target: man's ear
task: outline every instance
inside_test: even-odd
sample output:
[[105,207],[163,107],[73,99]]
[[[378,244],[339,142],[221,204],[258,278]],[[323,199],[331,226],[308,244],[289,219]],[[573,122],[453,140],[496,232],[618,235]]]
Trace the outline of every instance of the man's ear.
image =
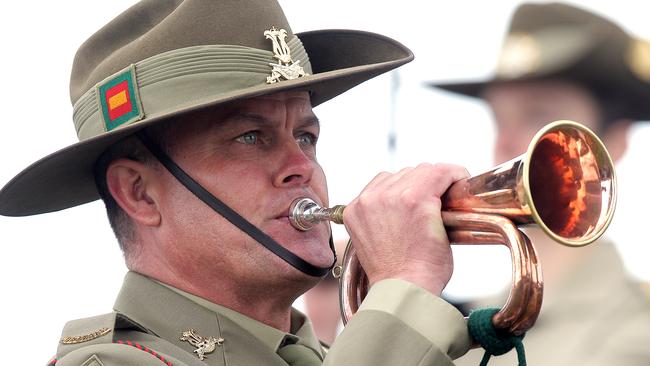
[[620,161],[626,152],[628,145],[628,134],[633,121],[628,119],[619,119],[610,124],[604,132],[602,138],[614,162]]
[[150,184],[155,184],[156,180],[153,178],[154,168],[133,160],[123,158],[112,161],[107,168],[106,175],[108,189],[117,203],[134,222],[147,226],[158,226],[161,221],[161,215],[153,195],[151,194],[153,188]]

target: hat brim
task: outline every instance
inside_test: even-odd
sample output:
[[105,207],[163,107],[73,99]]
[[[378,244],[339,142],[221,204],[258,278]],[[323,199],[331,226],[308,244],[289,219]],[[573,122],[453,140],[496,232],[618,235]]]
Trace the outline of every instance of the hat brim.
[[470,97],[479,98],[482,92],[487,86],[495,82],[492,80],[490,81],[462,82],[456,83],[426,83],[427,86],[440,89],[456,94],[458,94]]
[[94,179],[93,167],[100,155],[111,145],[141,129],[182,114],[257,96],[291,90],[305,90],[310,92],[312,105],[316,106],[338,95],[363,82],[411,61],[414,56],[410,50],[395,40],[369,32],[346,30],[321,30],[297,34],[310,57],[313,75],[266,85],[261,85],[244,89],[194,102],[176,110],[156,115],[150,115],[138,122],[66,147],[30,165],[5,185],[0,192],[0,214],[7,216],[24,216],[57,211],[93,201],[99,198]]
[[570,79],[574,78],[570,73],[563,70],[545,70],[545,72],[538,71],[537,73],[521,76],[515,78],[507,79],[494,76],[488,79],[478,80],[447,81],[441,82],[428,82],[424,85],[453,93],[476,98],[482,98],[482,94],[486,88],[496,85],[521,83],[531,81],[535,81],[546,80],[556,78],[561,78]]
[[[602,106],[609,106],[608,119],[604,123],[610,123],[617,119],[631,119],[637,121],[643,121],[650,120],[650,105],[647,101],[647,96],[650,92],[650,83],[641,80],[626,69],[613,69],[596,79],[590,75],[596,74],[597,70],[589,70],[589,66],[580,63],[573,67],[551,73],[533,75],[511,79],[502,79],[495,77],[490,79],[477,81],[441,82],[426,82],[426,86],[473,98],[482,99],[484,91],[488,88],[494,86],[549,80],[561,80],[576,83],[592,93]],[[626,94],[620,94],[620,90],[625,90]],[[591,66],[595,68],[599,66]]]

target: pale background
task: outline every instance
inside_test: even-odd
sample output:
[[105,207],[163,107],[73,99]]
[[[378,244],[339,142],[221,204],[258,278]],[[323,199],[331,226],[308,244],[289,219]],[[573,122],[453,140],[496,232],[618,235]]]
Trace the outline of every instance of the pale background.
[[[508,19],[518,1],[481,2],[395,1],[336,1],[316,2],[284,0],[282,4],[295,32],[327,28],[366,29],[396,38],[415,51],[416,60],[395,73],[375,79],[320,107],[316,111],[323,123],[318,155],[329,176],[330,196],[333,203],[348,203],[376,173],[422,162],[449,162],[464,165],[474,174],[492,166],[491,147],[494,132],[487,109],[475,101],[432,90],[423,86],[424,81],[487,77],[493,69]],[[1,310],[4,317],[0,338],[5,364],[45,364],[54,353],[61,329],[66,320],[109,312],[125,272],[120,252],[107,223],[101,203],[97,202],[57,213],[21,218],[0,217],[0,273],[2,292]],[[0,35],[2,75],[0,93],[0,187],[28,164],[75,141],[67,88],[72,58],[77,47],[96,30],[134,2],[129,0],[95,1],[68,1],[7,2],[0,13]],[[609,234],[616,239],[631,274],[639,279],[650,280],[645,220],[648,199],[643,187],[647,184],[650,128],[639,124],[631,135],[631,149],[619,167],[620,201],[616,218]],[[463,298],[496,290],[509,280],[510,271],[506,252],[471,248],[456,251],[457,270],[448,289],[449,297]],[[575,1],[613,18],[634,34],[650,39],[650,24],[643,1]],[[396,150],[388,151],[388,132],[393,130],[397,138]]]

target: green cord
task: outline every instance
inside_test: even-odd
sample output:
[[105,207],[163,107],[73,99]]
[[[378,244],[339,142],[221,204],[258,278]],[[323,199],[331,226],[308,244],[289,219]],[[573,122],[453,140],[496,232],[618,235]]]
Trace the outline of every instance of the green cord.
[[485,308],[472,311],[469,316],[468,325],[469,332],[473,339],[479,343],[481,347],[485,349],[485,353],[481,361],[480,366],[486,366],[489,360],[492,355],[498,356],[507,353],[514,347],[517,352],[519,366],[526,366],[524,347],[522,341],[524,335],[518,336],[500,334],[493,325],[492,320],[493,315],[501,309],[498,308]]

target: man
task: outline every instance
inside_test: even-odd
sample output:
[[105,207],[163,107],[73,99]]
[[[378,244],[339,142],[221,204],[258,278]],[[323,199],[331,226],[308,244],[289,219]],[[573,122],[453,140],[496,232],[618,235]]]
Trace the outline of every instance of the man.
[[277,2],[266,0],[144,0],[124,12],[85,42],[75,57],[70,86],[75,128],[81,141],[36,162],[0,190],[0,214],[18,216],[52,212],[102,198],[129,270],[112,313],[69,322],[64,328],[53,363],[57,365],[331,365],[448,365],[470,347],[465,321],[457,311],[438,297],[451,275],[453,265],[449,245],[440,216],[440,197],[451,183],[466,176],[464,168],[448,165],[423,165],[377,176],[345,210],[344,220],[372,286],[364,304],[326,356],[305,317],[290,307],[296,298],[319,282],[335,261],[327,224],[306,232],[295,230],[287,219],[292,200],[306,195],[324,206],[328,204],[325,176],[315,157],[320,125],[311,108],[366,80],[412,60],[411,52],[395,41],[378,35],[353,31],[316,31],[294,35]]
[[[650,118],[650,105],[647,101],[650,94],[650,44],[630,36],[610,21],[587,11],[564,4],[548,4],[524,4],[515,11],[499,62],[497,75],[488,81],[465,83],[432,84],[443,89],[484,100],[492,110],[496,124],[495,160],[500,163],[522,154],[536,132],[545,124],[555,120],[566,119],[578,121],[593,129],[603,139],[614,161],[620,160],[626,150],[628,129],[633,120]],[[548,238],[538,228],[527,231],[538,252],[544,275],[546,293],[541,315],[524,340],[528,364],[571,365],[577,364],[600,365],[647,365],[650,358],[650,307],[636,284],[629,280],[612,243],[604,240],[580,250],[558,245]],[[483,353],[473,351],[457,361],[463,365],[476,365]],[[505,356],[492,361],[492,365],[509,365],[517,355],[511,352]],[[472,305],[499,304],[498,298]]]

